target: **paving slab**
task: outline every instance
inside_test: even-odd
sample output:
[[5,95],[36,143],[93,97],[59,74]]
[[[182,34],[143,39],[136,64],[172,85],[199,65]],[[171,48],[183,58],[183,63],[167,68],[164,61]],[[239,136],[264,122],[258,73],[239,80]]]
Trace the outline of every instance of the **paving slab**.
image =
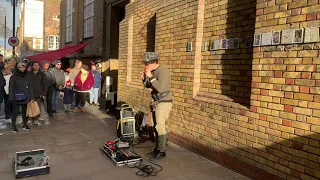
[[[50,159],[50,174],[27,178],[25,180],[127,180],[192,180],[196,179],[203,180],[218,180],[222,179],[241,180],[248,180],[248,178],[241,175],[204,158],[173,143],[169,143],[167,150],[167,158],[155,162],[164,168],[155,176],[144,177],[136,175],[138,168],[120,167],[116,167],[107,157],[102,155],[99,149],[105,142],[116,139],[116,122],[115,118],[107,115],[101,110],[96,107],[88,107],[86,113],[77,113],[65,114],[62,110],[54,114],[54,118],[51,118],[40,126],[31,126],[32,130],[29,132],[20,131],[16,134],[12,134],[9,129],[1,130],[4,134],[0,138],[0,180],[11,180],[15,179],[12,167],[12,159],[17,151],[22,151],[36,149],[45,149]],[[145,158],[143,165],[150,165],[146,153],[152,151],[154,144],[150,141],[134,145],[133,150]],[[159,170],[159,166],[151,165]]]

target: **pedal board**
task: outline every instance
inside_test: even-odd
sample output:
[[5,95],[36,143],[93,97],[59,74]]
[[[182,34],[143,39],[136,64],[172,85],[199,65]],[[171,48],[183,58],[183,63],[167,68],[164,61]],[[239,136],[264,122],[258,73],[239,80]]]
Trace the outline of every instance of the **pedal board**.
[[143,161],[143,158],[140,156],[131,151],[130,149],[126,148],[115,148],[115,146],[105,144],[101,149],[102,153],[103,153],[108,157],[109,157],[112,162],[117,166],[119,167],[122,166],[134,164]]

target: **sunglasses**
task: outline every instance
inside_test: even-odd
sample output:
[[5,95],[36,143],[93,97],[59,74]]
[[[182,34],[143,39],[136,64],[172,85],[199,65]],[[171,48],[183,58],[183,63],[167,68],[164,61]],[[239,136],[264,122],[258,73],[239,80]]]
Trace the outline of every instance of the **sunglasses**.
[[59,64],[55,64],[57,65],[61,65],[60,62]]

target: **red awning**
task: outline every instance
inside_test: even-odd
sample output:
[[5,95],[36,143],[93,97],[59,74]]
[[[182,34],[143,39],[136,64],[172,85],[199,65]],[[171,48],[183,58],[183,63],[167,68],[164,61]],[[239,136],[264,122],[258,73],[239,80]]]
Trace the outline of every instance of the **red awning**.
[[85,48],[85,47],[90,43],[86,42],[85,43],[73,46],[67,46],[63,48],[56,50],[48,52],[27,57],[28,60],[35,60],[40,62],[44,60],[46,60],[52,62],[56,60],[60,59],[68,55],[81,50]]

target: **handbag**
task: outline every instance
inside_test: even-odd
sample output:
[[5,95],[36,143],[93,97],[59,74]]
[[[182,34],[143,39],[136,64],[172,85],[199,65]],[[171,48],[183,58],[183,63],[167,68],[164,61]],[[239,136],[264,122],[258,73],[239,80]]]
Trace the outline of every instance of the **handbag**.
[[22,101],[27,99],[27,94],[24,92],[16,92],[15,95],[14,99],[15,97],[15,101]]

